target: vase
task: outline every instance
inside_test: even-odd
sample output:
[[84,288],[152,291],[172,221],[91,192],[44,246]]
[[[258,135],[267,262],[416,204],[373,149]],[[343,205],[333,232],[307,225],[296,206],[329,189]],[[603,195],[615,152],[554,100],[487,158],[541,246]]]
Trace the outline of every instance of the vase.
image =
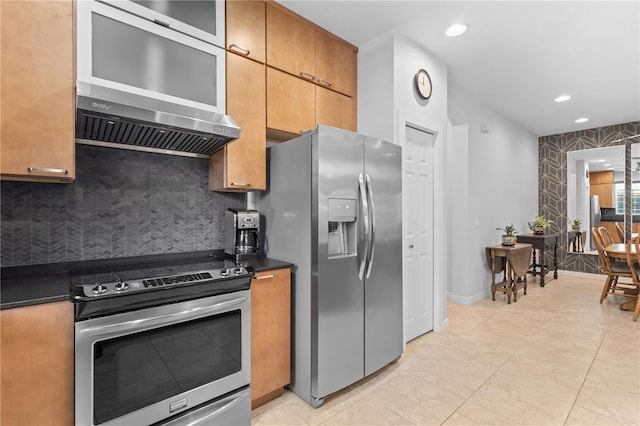
[[501,238],[501,244],[505,246],[511,246],[515,245],[517,237],[514,235],[510,236],[508,235],[503,235]]
[[580,231],[580,225],[572,225],[572,230],[576,231]]
[[533,233],[536,234],[544,234],[544,229],[546,229],[542,226],[534,226],[533,229]]

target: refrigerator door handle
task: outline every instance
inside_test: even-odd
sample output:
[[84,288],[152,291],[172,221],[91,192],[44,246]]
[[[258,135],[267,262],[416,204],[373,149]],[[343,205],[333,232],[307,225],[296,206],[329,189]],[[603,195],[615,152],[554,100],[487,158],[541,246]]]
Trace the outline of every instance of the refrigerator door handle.
[[368,260],[366,270],[366,278],[369,278],[371,273],[374,258],[375,250],[375,242],[376,226],[375,209],[373,197],[373,191],[370,176],[366,173],[366,187],[368,199],[370,219],[369,225],[370,225],[368,256]]
[[362,216],[362,226],[363,232],[360,232],[358,236],[358,276],[361,281],[364,277],[366,264],[368,257],[370,224],[369,226],[369,209],[363,173],[359,173],[359,188],[362,210],[361,208]]

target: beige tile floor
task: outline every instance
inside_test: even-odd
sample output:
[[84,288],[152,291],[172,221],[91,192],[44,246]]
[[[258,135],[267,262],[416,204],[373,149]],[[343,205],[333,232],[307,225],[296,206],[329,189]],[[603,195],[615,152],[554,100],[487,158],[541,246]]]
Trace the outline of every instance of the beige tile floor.
[[252,425],[590,425],[640,425],[640,322],[632,322],[632,312],[619,311],[619,305],[625,298],[609,296],[601,306],[598,299],[605,277],[560,271],[559,280],[548,280],[544,289],[530,279],[528,295],[520,295],[517,303],[507,304],[505,296],[499,293],[493,303],[489,297],[471,306],[448,303],[449,326],[444,332],[426,334],[408,343],[400,361],[328,398],[320,408],[314,409],[290,392],[252,412]]

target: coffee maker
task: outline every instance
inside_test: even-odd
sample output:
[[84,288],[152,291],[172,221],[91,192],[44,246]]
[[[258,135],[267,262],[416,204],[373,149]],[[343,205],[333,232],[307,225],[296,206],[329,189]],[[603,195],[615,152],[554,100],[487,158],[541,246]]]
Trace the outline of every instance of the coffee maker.
[[225,254],[238,260],[261,258],[262,252],[262,247],[260,231],[260,214],[255,210],[244,210],[228,209],[225,213]]

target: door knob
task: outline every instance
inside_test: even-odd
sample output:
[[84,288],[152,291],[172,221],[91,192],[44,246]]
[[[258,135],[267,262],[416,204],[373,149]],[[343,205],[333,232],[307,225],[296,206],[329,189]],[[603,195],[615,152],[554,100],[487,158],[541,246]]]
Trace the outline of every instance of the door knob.
[[414,246],[413,244],[410,244],[409,247],[410,248],[412,249]]

